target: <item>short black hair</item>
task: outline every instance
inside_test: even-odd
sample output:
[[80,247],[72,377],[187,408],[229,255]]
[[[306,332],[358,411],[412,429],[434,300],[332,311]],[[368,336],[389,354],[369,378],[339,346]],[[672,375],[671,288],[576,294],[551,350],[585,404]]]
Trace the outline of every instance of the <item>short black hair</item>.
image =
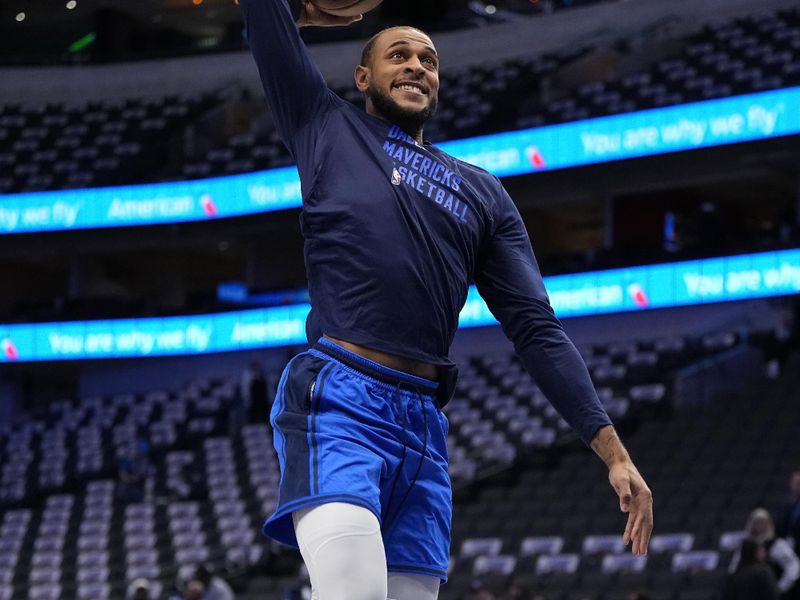
[[368,66],[371,61],[375,46],[379,38],[385,33],[392,30],[401,29],[411,29],[419,32],[429,37],[427,33],[415,27],[402,25],[398,26],[393,26],[382,29],[370,38],[365,45],[362,50],[360,65],[363,66]]

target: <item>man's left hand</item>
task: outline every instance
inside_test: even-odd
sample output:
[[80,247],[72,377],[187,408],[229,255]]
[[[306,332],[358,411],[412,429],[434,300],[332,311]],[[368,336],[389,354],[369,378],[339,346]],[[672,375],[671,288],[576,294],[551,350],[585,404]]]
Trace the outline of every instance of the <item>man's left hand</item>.
[[624,545],[632,544],[631,550],[634,555],[646,555],[653,527],[653,497],[651,491],[631,460],[614,463],[609,470],[609,481],[619,497],[621,512],[629,514],[623,538]]

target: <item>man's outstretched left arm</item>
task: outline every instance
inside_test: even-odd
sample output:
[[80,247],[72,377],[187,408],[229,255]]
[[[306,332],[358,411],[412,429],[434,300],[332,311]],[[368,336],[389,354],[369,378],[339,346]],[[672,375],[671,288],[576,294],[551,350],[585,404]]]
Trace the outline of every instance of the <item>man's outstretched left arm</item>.
[[609,480],[620,499],[620,509],[629,515],[624,537],[625,544],[631,543],[634,555],[646,553],[653,525],[652,494],[627,453],[597,395],[585,364],[553,312],[522,220],[511,199],[498,181],[499,198],[492,232],[482,250],[475,278],[479,292],[511,341],[529,373],[554,407],[586,444],[591,446],[609,468]]

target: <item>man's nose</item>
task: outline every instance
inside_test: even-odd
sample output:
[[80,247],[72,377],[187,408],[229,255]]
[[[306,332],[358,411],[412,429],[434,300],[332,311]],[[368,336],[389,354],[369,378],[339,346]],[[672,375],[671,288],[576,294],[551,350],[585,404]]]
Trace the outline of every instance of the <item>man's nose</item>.
[[406,67],[406,71],[411,72],[417,75],[424,73],[424,68],[421,62],[418,58],[412,58],[407,62]]

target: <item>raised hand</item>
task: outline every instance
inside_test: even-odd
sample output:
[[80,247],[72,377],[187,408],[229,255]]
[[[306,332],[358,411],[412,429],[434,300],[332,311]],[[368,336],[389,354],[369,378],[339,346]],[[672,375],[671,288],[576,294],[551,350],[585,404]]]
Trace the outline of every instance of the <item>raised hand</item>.
[[341,17],[327,13],[309,1],[303,1],[301,11],[300,17],[297,23],[299,27],[314,26],[327,27],[346,26],[361,20],[364,16],[360,15],[353,17]]

